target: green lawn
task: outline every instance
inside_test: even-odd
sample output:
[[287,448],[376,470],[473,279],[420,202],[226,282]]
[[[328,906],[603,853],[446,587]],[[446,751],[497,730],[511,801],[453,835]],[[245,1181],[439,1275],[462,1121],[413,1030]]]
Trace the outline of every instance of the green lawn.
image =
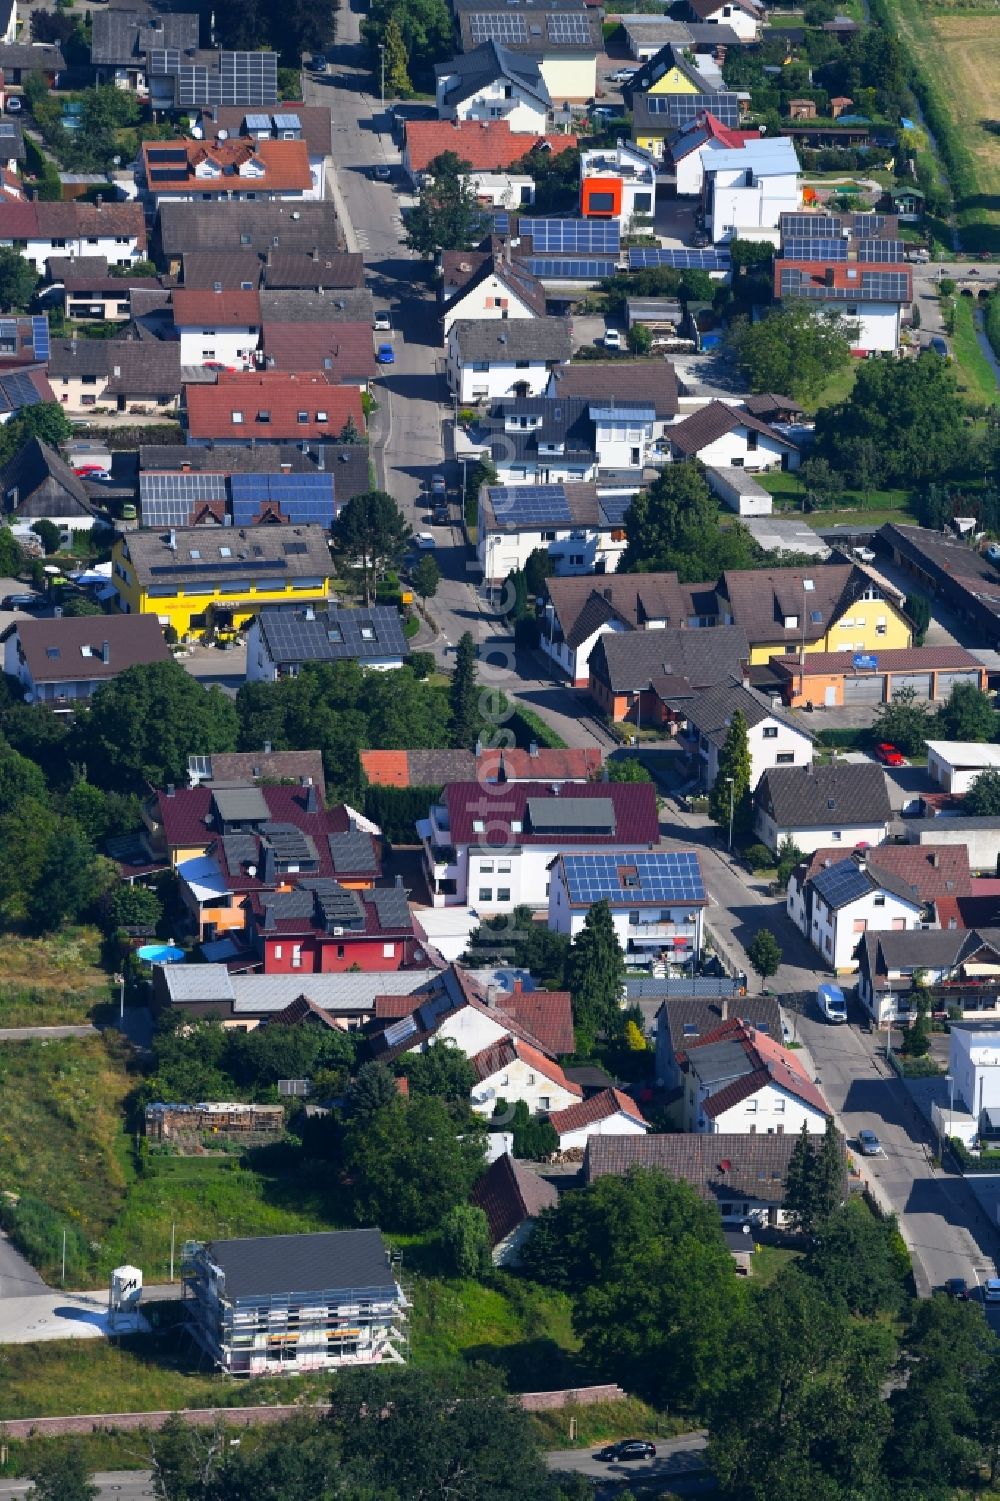
[[446,1364],[458,1359],[468,1362],[481,1361],[504,1370],[512,1390],[548,1390],[587,1382],[592,1379],[581,1365],[571,1323],[571,1304],[568,1296],[509,1274],[498,1273],[491,1283],[455,1279],[417,1278],[412,1289],[411,1342],[414,1362],[427,1365]]
[[757,1245],[752,1262],[752,1279],[755,1285],[768,1285],[788,1266],[800,1259],[801,1253],[792,1249],[767,1245]]
[[977,304],[973,299],[959,295],[954,300],[955,325],[951,341],[952,354],[960,393],[972,404],[996,404],[1000,399],[1000,391],[992,368],[977,339],[974,317]]
[[803,403],[810,412],[814,413],[821,407],[835,405],[845,400],[851,394],[860,363],[852,358],[850,363],[834,372],[813,401]]
[[900,489],[872,490],[867,497],[860,490],[845,488],[841,493],[842,503],[833,508],[803,513],[801,507],[804,487],[796,474],[791,472],[775,471],[756,477],[775,499],[777,512],[795,514],[810,527],[821,531],[838,524],[853,524],[877,527],[888,521],[911,520],[910,492]]

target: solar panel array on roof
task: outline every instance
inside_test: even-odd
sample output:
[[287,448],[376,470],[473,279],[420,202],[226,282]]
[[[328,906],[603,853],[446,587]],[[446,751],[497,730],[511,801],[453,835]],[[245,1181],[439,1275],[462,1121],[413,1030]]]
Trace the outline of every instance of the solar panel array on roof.
[[48,359],[50,354],[50,343],[49,328],[47,316],[32,316],[32,344],[36,357],[40,359]]
[[493,232],[500,235],[507,235],[510,229],[509,214],[505,211],[495,211],[493,214]]
[[618,265],[618,256],[575,258],[571,259],[557,256],[527,257],[519,263],[541,280],[562,280],[582,282],[597,281],[614,275]]
[[840,220],[830,215],[803,213],[783,213],[780,217],[780,229],[783,237],[810,238],[833,238],[842,232]]
[[780,272],[780,295],[814,300],[903,302],[907,300],[909,284],[906,272],[882,272],[860,271],[848,285],[834,286],[819,284],[805,277],[797,267],[785,267]]
[[360,897],[354,892],[332,881],[324,883],[316,888],[316,900],[322,914],[324,923],[328,930],[336,928],[347,928],[358,929],[364,926],[364,911]]
[[783,240],[781,253],[784,257],[792,260],[807,261],[840,262],[848,260],[848,242],[845,238],[787,237]]
[[588,45],[591,41],[591,30],[589,17],[585,13],[553,13],[546,17],[546,24],[550,42],[558,44],[577,44]]
[[250,113],[245,118],[245,123],[248,130],[260,132],[270,132],[271,128],[271,115]]
[[277,69],[277,55],[271,52],[221,52],[218,73],[202,65],[182,64],[177,70],[176,98],[179,107],[194,107],[206,105],[272,105],[278,100]]
[[526,486],[489,488],[489,494],[498,523],[511,522],[518,525],[533,521],[544,522],[569,522],[572,517],[563,485]]
[[236,526],[252,525],[260,513],[261,506],[270,502],[278,505],[285,516],[293,523],[314,523],[329,527],[335,518],[334,482],[332,474],[234,474],[230,481],[233,521]]
[[579,218],[540,218],[520,220],[520,232],[532,235],[533,249],[536,254],[558,254],[588,252],[618,253],[620,246],[620,227],[617,221],[594,220]]
[[629,270],[663,266],[679,269],[703,269],[709,271],[729,272],[731,265],[731,258],[728,250],[720,249],[664,249],[639,247],[628,249]]
[[469,18],[472,40],[476,45],[492,40],[513,44],[522,44],[527,42],[529,37],[527,23],[524,15],[490,12],[472,14]]
[[601,497],[598,501],[599,508],[606,523],[613,526],[623,524],[625,516],[632,503],[633,497],[620,495]]
[[671,94],[645,95],[645,102],[649,113],[668,117],[679,125],[691,124],[699,115],[711,112],[725,128],[738,128],[740,116],[739,100],[735,93],[721,92],[716,94]]
[[275,128],[285,130],[301,130],[301,121],[299,116],[295,114],[276,114],[274,117],[274,124]]
[[886,222],[886,216],[870,213],[859,213],[853,215],[851,220],[853,233],[858,238],[875,238],[884,229]]
[[185,526],[189,524],[195,506],[202,501],[226,502],[226,478],[223,473],[144,473],[140,475],[139,494],[143,524],[149,527]]
[[150,50],[150,74],[156,76],[175,76],[179,70],[181,54],[179,49],[167,49],[155,48]]
[[0,379],[0,383],[6,403],[6,410],[16,410],[42,403],[42,398],[27,374],[19,373],[5,373]]
[[892,240],[864,239],[857,242],[857,257],[860,262],[888,264],[902,261],[904,254],[904,246],[902,241]]
[[814,887],[829,905],[838,908],[864,895],[871,890],[871,881],[857,866],[852,860],[847,860],[820,870],[813,879]]
[[705,902],[706,894],[698,857],[693,851],[665,852],[639,852],[624,854],[602,854],[568,855],[562,857],[570,901],[593,903],[605,899],[627,898],[672,903]]
[[564,794],[559,796],[526,798],[526,806],[529,826],[532,832],[538,834],[592,834],[602,837],[613,835],[616,827],[615,803],[610,797],[582,798]]

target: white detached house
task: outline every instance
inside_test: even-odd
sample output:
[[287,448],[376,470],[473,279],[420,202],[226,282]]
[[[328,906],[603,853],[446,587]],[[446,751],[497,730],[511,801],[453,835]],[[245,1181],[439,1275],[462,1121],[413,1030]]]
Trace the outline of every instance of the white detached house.
[[823,1134],[831,1110],[816,1085],[810,1080],[797,1056],[741,1020],[733,1020],[698,1038],[678,1055],[683,1077],[680,1110],[682,1129],[700,1134],[775,1134],[798,1135],[804,1123],[809,1134]]
[[698,459],[707,466],[724,469],[734,467],[751,472],[776,469],[793,471],[798,469],[801,456],[797,445],[786,436],[744,409],[714,400],[666,430],[674,460]]
[[560,1065],[539,1050],[510,1034],[472,1057],[471,1062],[477,1074],[470,1101],[472,1110],[482,1116],[492,1117],[500,1099],[510,1107],[523,1101],[531,1114],[545,1114],[566,1109],[583,1101],[583,1088],[568,1079]]
[[505,121],[511,132],[544,135],[552,102],[535,58],[513,52],[493,39],[436,67],[436,100],[439,117],[445,120]]
[[719,757],[725,744],[734,714],[740,712],[746,721],[751,762],[751,792],[755,789],[765,772],[778,766],[807,766],[812,763],[815,737],[784,710],[780,699],[772,699],[745,683],[732,678],[726,683],[697,692],[682,705],[688,723],[682,738],[687,744],[690,755],[697,760],[702,785],[710,791],[718,777]]
[[550,1121],[558,1136],[560,1153],[583,1150],[591,1136],[618,1136],[647,1134],[649,1126],[635,1102],[616,1087],[600,1091],[587,1100],[550,1114]]

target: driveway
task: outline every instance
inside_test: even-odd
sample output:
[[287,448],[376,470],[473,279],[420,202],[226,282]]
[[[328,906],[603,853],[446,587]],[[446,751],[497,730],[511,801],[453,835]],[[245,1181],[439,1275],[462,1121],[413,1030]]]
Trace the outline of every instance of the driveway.
[[4,1309],[8,1300],[37,1297],[50,1291],[38,1273],[15,1248],[5,1233],[0,1232],[0,1310]]

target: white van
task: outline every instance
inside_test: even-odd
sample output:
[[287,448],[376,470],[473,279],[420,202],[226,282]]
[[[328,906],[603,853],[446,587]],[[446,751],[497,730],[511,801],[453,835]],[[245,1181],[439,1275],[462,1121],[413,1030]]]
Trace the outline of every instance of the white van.
[[817,992],[817,1003],[821,1016],[830,1023],[838,1024],[847,1022],[847,1010],[845,997],[842,991],[838,986],[828,983],[819,985]]

